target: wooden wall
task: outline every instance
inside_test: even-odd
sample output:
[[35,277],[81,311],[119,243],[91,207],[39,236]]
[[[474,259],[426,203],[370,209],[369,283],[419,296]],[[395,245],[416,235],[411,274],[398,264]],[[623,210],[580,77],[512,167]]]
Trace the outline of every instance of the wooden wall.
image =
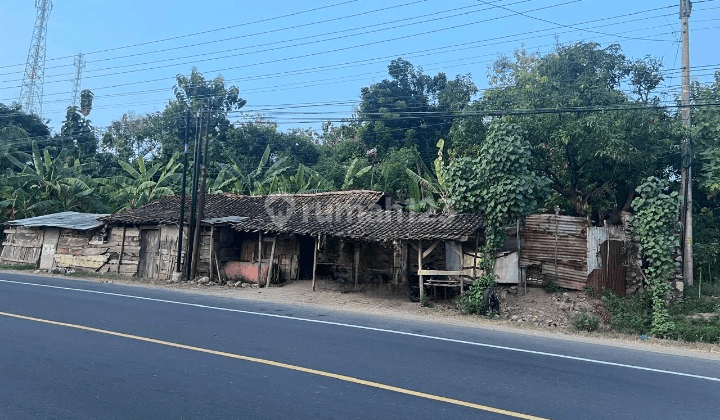
[[44,233],[43,229],[32,228],[28,228],[20,226],[9,226],[4,229],[5,238],[0,256],[0,262],[6,263],[27,264],[38,264],[40,257],[42,248]]

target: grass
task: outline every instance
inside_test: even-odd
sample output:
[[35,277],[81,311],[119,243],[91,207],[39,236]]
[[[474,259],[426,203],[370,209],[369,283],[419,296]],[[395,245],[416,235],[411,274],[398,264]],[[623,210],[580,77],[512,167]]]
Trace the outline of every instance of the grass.
[[[670,302],[667,308],[672,326],[666,338],[691,342],[720,343],[720,299],[708,296],[698,296],[697,290],[693,287],[686,287],[683,299]],[[651,319],[650,295],[646,292],[641,292],[629,298],[620,298],[607,291],[604,297],[606,305],[612,316],[611,324],[614,330],[621,333],[636,335],[648,334],[651,329]]]
[[600,323],[598,318],[593,315],[587,313],[587,311],[584,311],[574,316],[571,320],[571,324],[576,331],[586,331],[590,332],[597,331],[599,327]]
[[30,270],[36,270],[37,266],[33,264],[0,264],[0,270],[21,270],[25,271]]

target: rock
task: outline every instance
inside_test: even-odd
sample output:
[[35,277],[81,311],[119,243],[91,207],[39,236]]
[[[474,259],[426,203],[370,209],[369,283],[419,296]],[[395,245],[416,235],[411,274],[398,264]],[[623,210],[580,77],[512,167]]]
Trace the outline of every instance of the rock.
[[208,284],[210,281],[209,277],[205,276],[203,277],[202,277],[197,280],[197,284]]
[[516,294],[517,292],[517,286],[512,286],[509,288],[509,292],[513,294]]
[[570,302],[561,302],[558,304],[558,308],[563,311],[565,312],[570,311],[573,309],[573,304]]
[[244,287],[244,285],[242,281],[238,281],[233,284],[234,287]]
[[517,315],[512,315],[510,318],[511,321],[519,321],[519,318],[521,318]]
[[571,301],[571,299],[568,293],[566,292],[565,291],[562,295],[563,300],[567,302]]

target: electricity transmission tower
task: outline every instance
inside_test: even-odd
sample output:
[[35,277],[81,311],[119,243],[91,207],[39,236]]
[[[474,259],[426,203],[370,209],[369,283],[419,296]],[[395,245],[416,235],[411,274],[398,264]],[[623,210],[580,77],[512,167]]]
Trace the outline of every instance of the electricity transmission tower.
[[35,0],[35,6],[37,10],[36,19],[31,42],[27,58],[19,102],[26,113],[42,116],[42,107],[44,76],[46,53],[46,44],[47,22],[52,6],[52,0]]
[[78,53],[74,60],[75,70],[75,76],[73,80],[73,91],[72,95],[71,106],[77,106],[77,102],[82,74],[82,70],[85,68],[84,53]]

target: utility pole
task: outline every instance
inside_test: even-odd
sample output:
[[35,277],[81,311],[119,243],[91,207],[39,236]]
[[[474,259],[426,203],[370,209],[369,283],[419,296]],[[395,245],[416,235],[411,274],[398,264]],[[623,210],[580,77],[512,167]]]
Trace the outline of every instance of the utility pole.
[[73,80],[73,91],[72,95],[71,106],[77,106],[77,101],[81,83],[82,71],[85,67],[84,54],[82,53],[78,53],[74,60],[74,64],[76,72]]
[[683,141],[681,164],[681,193],[682,197],[681,218],[683,229],[682,243],[683,247],[683,279],[686,284],[693,285],[693,266],[694,262],[693,253],[692,202],[692,175],[691,171],[692,161],[692,154],[690,134],[691,121],[690,108],[690,74],[689,51],[689,21],[692,5],[690,0],[680,0],[680,10],[682,45],[682,102],[681,115],[683,124],[685,128],[685,137]]
[[30,47],[28,53],[19,102],[25,112],[31,114],[42,116],[42,107],[45,63],[46,59],[46,44],[47,24],[49,15],[52,8],[52,4],[51,0],[35,0],[36,14],[36,19]]
[[179,232],[178,240],[177,261],[177,266],[176,273],[182,273],[182,262],[183,232],[185,216],[186,196],[186,188],[188,160],[188,133],[190,118],[190,109],[188,108],[185,112],[185,125],[184,148],[183,173],[182,180],[180,207]]
[[[196,222],[194,230],[194,241],[196,245],[193,251],[191,270],[191,276],[194,278],[197,274],[197,269],[199,261],[199,255],[201,239],[202,225],[202,221],[205,216],[205,195],[207,174],[206,167],[208,142],[210,121],[212,113],[212,99],[206,107],[207,116],[206,118],[205,137],[200,142],[201,153],[200,164],[200,173],[199,186],[197,192],[197,211]],[[201,125],[201,133],[202,131],[202,123]]]
[[200,133],[202,125],[202,112],[200,109],[197,113],[196,122],[196,136],[193,167],[193,178],[191,190],[191,210],[188,240],[188,247],[185,260],[186,280],[188,281],[192,280],[192,265],[194,262],[193,256],[195,243],[194,242],[195,235],[194,234],[195,226],[197,222],[196,218],[197,212],[197,195],[199,175],[200,147]]

